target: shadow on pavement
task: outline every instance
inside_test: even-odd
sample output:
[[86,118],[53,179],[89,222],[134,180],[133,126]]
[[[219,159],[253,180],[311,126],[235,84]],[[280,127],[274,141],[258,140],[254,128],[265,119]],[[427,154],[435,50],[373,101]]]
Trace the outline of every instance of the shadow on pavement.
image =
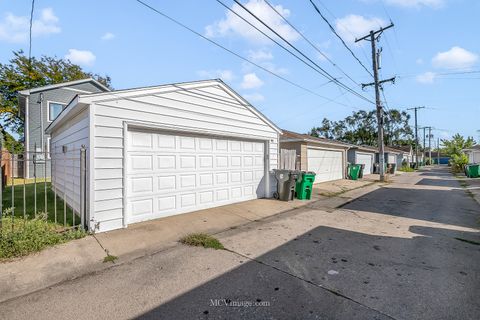
[[387,188],[381,188],[367,194],[343,206],[342,209],[356,210],[422,220],[466,227],[477,226],[478,214],[478,205],[463,189],[445,190],[421,189],[413,189],[389,187]]
[[[478,274],[480,270],[480,246],[462,242],[454,238],[478,238],[478,234],[412,226],[411,231],[420,235],[412,238],[400,238],[371,235],[326,227],[319,227],[259,257],[254,261],[246,258],[240,266],[138,317],[140,319],[328,319],[385,319],[389,316],[401,319],[474,319],[480,313],[480,301],[478,297]],[[251,306],[256,303],[269,305]],[[250,306],[237,306],[245,303]]]
[[460,188],[460,185],[458,180],[454,179],[433,179],[423,178],[423,179],[416,183],[416,185],[435,186],[441,187]]

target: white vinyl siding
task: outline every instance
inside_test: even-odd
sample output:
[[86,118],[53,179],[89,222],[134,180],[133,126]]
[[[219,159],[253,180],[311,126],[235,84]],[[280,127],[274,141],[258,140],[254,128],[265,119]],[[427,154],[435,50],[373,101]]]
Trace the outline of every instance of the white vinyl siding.
[[[84,108],[82,111],[51,133],[50,144],[50,149],[52,173],[52,185],[56,188],[57,192],[63,198],[65,194],[67,204],[79,213],[80,201],[80,150],[83,144],[87,149],[87,156],[88,158],[89,138],[89,122],[88,109]],[[66,149],[64,153],[64,145]],[[87,179],[87,187],[88,185],[88,177]]]
[[[123,205],[124,192],[123,179],[125,159],[124,140],[124,123],[135,123],[135,126],[155,128],[188,134],[198,133],[224,137],[232,137],[266,141],[269,146],[269,170],[277,167],[278,155],[278,132],[236,99],[220,86],[211,86],[201,88],[191,89],[187,92],[182,90],[153,94],[149,88],[146,94],[124,98],[117,98],[112,94],[105,94],[94,98],[91,105],[93,109],[94,125],[93,131],[94,181],[94,221],[99,222],[100,232],[123,227]],[[193,94],[195,93],[208,96],[206,97]],[[274,179],[270,184],[275,183]]]

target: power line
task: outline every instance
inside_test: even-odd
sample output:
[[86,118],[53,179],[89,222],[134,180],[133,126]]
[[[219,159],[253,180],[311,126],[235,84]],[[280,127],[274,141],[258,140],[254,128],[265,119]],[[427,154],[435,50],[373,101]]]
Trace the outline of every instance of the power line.
[[344,46],[350,53],[366,71],[373,77],[373,75],[368,69],[354,53],[339,34],[336,31],[329,21],[326,18],[316,5],[312,0],[310,0],[310,4],[311,3],[315,10],[327,24],[331,30],[341,42]]
[[[327,78],[330,79],[328,75],[322,70],[320,70],[316,68],[304,60],[296,54],[274,39],[263,31],[261,30],[252,23],[246,19],[234,10],[221,1],[220,0],[216,0],[216,1],[239,18],[248,24],[263,35],[276,44],[284,50],[292,55],[299,60],[318,73]],[[335,81],[335,77],[329,81],[330,82],[331,82]]]
[[364,100],[368,102],[372,103],[374,102],[370,100],[344,84],[331,75],[324,69],[311,59],[307,56],[300,50],[292,44],[286,39],[256,15],[250,10],[237,0],[232,0],[259,22],[267,28],[286,43],[293,49],[326,74],[325,77],[334,81],[338,85],[344,88],[351,93]]
[[253,65],[293,86],[333,103],[348,107],[351,107],[342,103],[321,95],[305,87],[282,76],[252,61],[229,49],[215,41],[212,40],[177,20],[144,2],[141,0],[135,0],[140,4],[159,15],[179,26],[191,32],[201,38],[222,49],[226,51],[240,59]]
[[370,103],[375,103],[369,99],[358,93],[354,90],[339,81],[306,55],[292,44],[286,39],[261,19],[250,10],[237,0],[233,0],[234,2],[247,12],[259,22],[272,32],[286,43],[293,49],[326,74],[327,79],[332,79],[338,85],[339,85],[358,97]]
[[263,1],[279,16],[291,27],[309,44],[323,57],[339,70],[341,72],[354,83],[359,86],[361,85],[357,82],[346,73],[324,53],[314,44],[301,32],[280,13],[277,9],[266,0]]

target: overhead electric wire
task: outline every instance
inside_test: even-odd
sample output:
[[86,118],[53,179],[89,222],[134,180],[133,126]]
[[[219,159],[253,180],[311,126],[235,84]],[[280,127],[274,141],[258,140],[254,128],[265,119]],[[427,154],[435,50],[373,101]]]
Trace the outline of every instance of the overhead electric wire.
[[252,61],[229,49],[217,42],[205,36],[177,20],[164,13],[141,0],[134,0],[150,10],[181,27],[191,32],[201,38],[222,49],[226,51],[240,59],[253,65],[291,85],[308,92],[314,95],[326,100],[343,106],[351,107],[342,103],[321,95],[305,87],[282,76]]
[[291,23],[272,5],[266,0],[263,1],[280,17],[294,30],[309,44],[323,57],[334,66],[342,73],[354,83],[359,86],[361,85],[351,77],[335,63],[324,53],[314,44],[300,31]]
[[367,72],[368,73],[373,77],[373,75],[357,56],[355,54],[346,43],[340,35],[339,35],[335,29],[328,20],[319,9],[315,3],[311,0],[309,0],[315,10],[327,24],[331,30],[341,42],[343,45],[357,61]]
[[250,10],[237,0],[232,0],[237,4],[268,29],[281,39],[286,43],[293,49],[326,74],[328,79],[333,79],[335,83],[361,99],[362,99],[370,103],[374,104],[374,102],[362,95],[357,92],[339,81],[306,55],[300,50],[293,45],[286,39],[256,15]]
[[330,82],[333,82],[337,79],[335,78],[330,79],[329,75],[324,72],[323,69],[318,69],[313,66],[304,60],[296,54],[274,39],[263,31],[261,30],[252,23],[246,19],[234,10],[232,9],[220,0],[216,0],[218,3],[234,14],[266,37],[287,52],[291,54],[296,58],[302,62],[315,71],[319,73],[323,76],[330,80]]

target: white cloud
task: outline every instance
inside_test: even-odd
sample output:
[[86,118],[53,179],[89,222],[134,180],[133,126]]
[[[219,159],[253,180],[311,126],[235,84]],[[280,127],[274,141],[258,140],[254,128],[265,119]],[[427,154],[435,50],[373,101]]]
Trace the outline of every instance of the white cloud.
[[443,7],[446,3],[446,1],[444,0],[385,0],[385,3],[396,6],[402,7],[413,8],[428,7],[435,8],[439,8]]
[[376,30],[380,27],[387,25],[387,22],[382,19],[374,17],[372,18],[366,18],[362,16],[358,15],[351,14],[336,20],[336,29],[340,36],[346,41],[351,43],[355,43],[355,38],[361,37],[367,34],[372,30]]
[[[7,13],[4,18],[0,23],[0,40],[17,43],[22,43],[27,41],[29,36],[29,16],[17,16],[12,13]],[[59,20],[55,15],[52,8],[46,8],[41,10],[40,14],[40,18],[34,19],[32,25],[32,37],[44,36],[61,32],[61,29],[58,24]]]
[[273,59],[273,55],[271,52],[264,49],[260,49],[258,50],[249,50],[248,55],[249,59],[253,60],[254,62],[258,62],[267,60],[271,60]]
[[103,40],[111,40],[115,38],[115,35],[114,34],[110,32],[106,32],[101,38]]
[[265,99],[265,98],[262,94],[258,93],[253,93],[251,94],[243,94],[243,97],[248,101],[253,102],[257,102],[264,101]]
[[[225,18],[210,25],[205,28],[205,33],[207,37],[220,37],[224,36],[237,35],[253,42],[267,44],[273,43],[236,15],[228,10]],[[299,34],[283,21],[284,20],[262,0],[250,0],[243,5],[274,30],[275,30],[286,39],[293,42],[299,38]],[[231,8],[241,16],[267,34],[272,34],[269,30],[243,9],[238,4],[233,4]],[[290,16],[290,11],[281,5],[275,5],[275,9],[286,18]]]
[[416,77],[416,81],[423,84],[432,84],[434,81],[436,77],[436,74],[432,72],[426,72],[422,74],[421,74]]
[[473,66],[478,60],[478,55],[474,53],[457,46],[453,46],[450,50],[444,52],[440,52],[435,55],[432,60],[433,65],[438,68],[457,69],[465,68],[469,68]]
[[65,55],[65,59],[69,59],[72,63],[85,66],[92,66],[96,59],[96,57],[92,52],[87,50],[69,49],[69,53]]
[[248,73],[243,76],[243,80],[241,84],[241,87],[244,89],[252,89],[261,87],[265,83],[254,73]]
[[197,72],[198,75],[203,78],[208,78],[212,79],[215,78],[219,78],[223,80],[224,81],[231,81],[235,78],[234,73],[230,70],[226,69],[226,70],[217,69],[219,70],[201,70]]

